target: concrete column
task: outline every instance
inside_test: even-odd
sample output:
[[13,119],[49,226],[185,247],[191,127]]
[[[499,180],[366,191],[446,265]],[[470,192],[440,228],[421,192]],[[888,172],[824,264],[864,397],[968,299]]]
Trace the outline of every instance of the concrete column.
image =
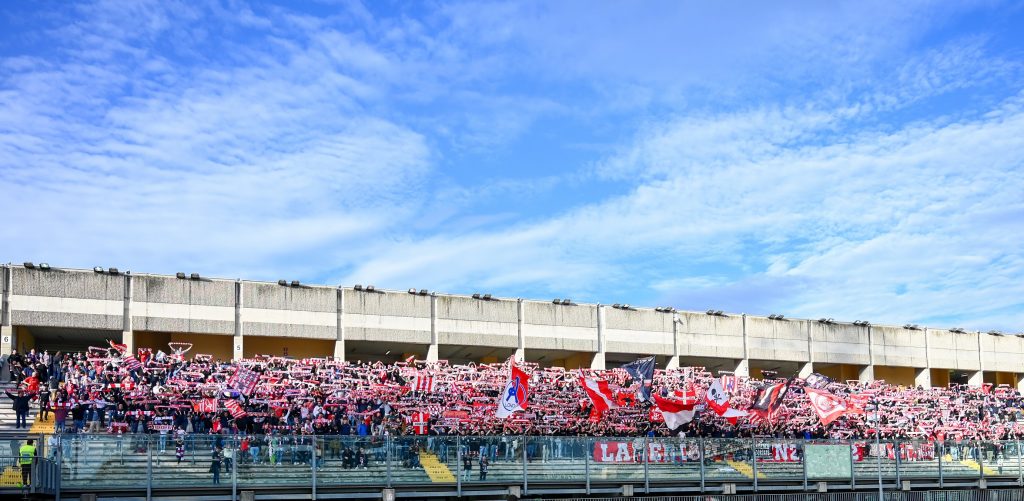
[[123,321],[121,342],[127,346],[126,354],[135,354],[136,350],[136,346],[133,333],[132,318],[132,307],[133,285],[132,276],[127,273],[123,276],[124,280],[123,315]]
[[984,382],[984,372],[979,370],[974,372],[970,374],[968,381],[968,385],[974,387],[981,387]]
[[750,366],[748,353],[747,334],[747,330],[746,313],[741,314],[743,359],[739,360],[734,371],[734,375],[738,378],[743,377],[750,378]]
[[742,359],[737,361],[736,367],[733,372],[734,374],[738,378],[742,377],[749,378],[750,376],[749,360],[745,359]]
[[334,349],[333,358],[338,361],[345,361],[345,333],[344,310],[344,289],[339,287],[337,290],[336,333],[336,339]]
[[439,357],[439,353],[437,319],[437,297],[435,293],[430,296],[430,320],[431,336],[426,359],[427,362],[437,362]]
[[680,365],[679,334],[679,325],[681,322],[679,315],[673,311],[672,314],[673,349],[673,353],[666,363],[666,370],[678,369]]
[[13,329],[11,325],[11,312],[10,297],[12,289],[13,273],[10,266],[4,265],[0,271],[0,282],[2,293],[0,305],[0,355],[9,355],[13,349],[15,341]]
[[863,383],[866,382],[870,382],[875,380],[874,368],[873,345],[873,332],[872,328],[869,324],[866,328],[868,335],[868,346],[869,364],[861,369],[858,375],[858,380]]
[[232,343],[233,349],[233,360],[239,360],[244,358],[243,320],[242,312],[244,305],[243,283],[240,279],[235,281],[235,314],[234,331]]
[[809,376],[814,372],[813,363],[811,362],[805,362],[801,367],[798,374],[799,377],[805,379]]
[[597,337],[597,352],[594,354],[591,365],[592,369],[604,370],[606,367],[606,362],[605,357],[606,353],[605,328],[604,330],[605,320],[605,306],[598,304],[596,309]]
[[931,387],[931,368],[920,368],[915,370],[915,386],[920,386],[926,388],[926,389]]
[[1016,373],[1015,376],[1016,388],[1018,392],[1024,392],[1024,373]]
[[514,355],[516,362],[523,362],[525,359],[525,347],[523,327],[524,327],[524,303],[523,299],[519,298],[517,300],[517,347]]
[[874,372],[874,365],[868,365],[861,368],[859,372],[858,377],[859,382],[870,382],[875,380]]

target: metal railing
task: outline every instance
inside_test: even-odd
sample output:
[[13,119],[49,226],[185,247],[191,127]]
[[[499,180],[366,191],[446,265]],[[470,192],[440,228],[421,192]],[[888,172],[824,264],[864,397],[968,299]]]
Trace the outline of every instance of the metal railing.
[[525,494],[554,485],[570,486],[586,494],[612,486],[631,485],[639,493],[669,492],[682,487],[697,492],[724,492],[730,488],[752,493],[787,490],[814,491],[824,482],[830,490],[901,489],[904,482],[929,487],[996,485],[1024,486],[1023,450],[1018,442],[822,441],[766,438],[740,439],[629,437],[492,436],[450,436],[188,435],[179,437],[163,434],[83,434],[45,437],[40,448],[41,459],[60,467],[59,487],[71,491],[102,489],[147,490],[189,487],[246,490],[268,488],[327,489],[358,486],[376,489],[426,485],[451,487],[456,492],[488,486],[515,486]]

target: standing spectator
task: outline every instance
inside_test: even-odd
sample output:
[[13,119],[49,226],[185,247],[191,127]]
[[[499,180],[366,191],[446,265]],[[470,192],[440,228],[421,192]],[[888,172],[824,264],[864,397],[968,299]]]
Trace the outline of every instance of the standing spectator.
[[222,454],[222,450],[218,445],[212,454],[210,469],[209,471],[213,474],[213,484],[218,485],[220,482],[221,465],[223,457]]
[[17,394],[13,394],[8,390],[4,390],[8,397],[12,399],[12,407],[16,414],[16,428],[27,428],[27,415],[29,411],[29,402],[33,396],[26,394],[24,390],[18,389]]
[[30,485],[32,468],[36,458],[37,452],[33,439],[28,439],[25,445],[21,446],[19,450],[19,461],[21,469],[23,488],[27,489]]
[[479,481],[485,481],[487,475],[489,463],[488,457],[485,455],[480,456],[480,465]]

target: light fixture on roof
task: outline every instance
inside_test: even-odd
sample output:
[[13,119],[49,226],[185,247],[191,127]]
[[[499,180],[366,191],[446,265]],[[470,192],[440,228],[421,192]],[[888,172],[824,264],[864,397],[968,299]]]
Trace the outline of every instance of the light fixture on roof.
[[490,294],[484,294],[482,298],[483,300],[488,301],[492,300],[492,295]]
[[367,293],[368,292],[376,292],[375,286],[373,285],[367,285],[365,289]]
[[301,283],[299,280],[292,280],[291,282],[291,286],[294,287],[300,287]]
[[426,289],[423,289],[419,290],[419,295],[422,296],[427,296],[429,293],[430,292]]
[[34,269],[35,267],[35,265],[31,262],[24,262],[23,264],[26,269]]
[[915,324],[910,324],[908,323],[903,326],[904,329],[913,330],[920,330],[920,329],[919,325]]
[[108,273],[112,275],[117,275],[119,274],[119,270],[117,269],[118,268],[112,267],[108,269]]
[[561,304],[561,298],[556,298],[552,300],[552,303],[558,305],[556,304]]
[[283,279],[279,279],[277,282],[279,286],[286,286],[288,285],[287,281]]
[[858,326],[863,326],[865,327],[870,325],[870,322],[865,320],[857,320],[853,322],[853,325]]
[[39,264],[39,268],[42,270],[47,271],[45,270],[50,270],[50,266],[48,263],[44,262]]
[[179,279],[186,279],[187,277],[185,273],[183,272],[177,272],[175,276]]
[[612,307],[616,309],[619,309],[623,306],[620,304],[617,303],[612,305]]
[[655,311],[664,312],[674,312],[675,310],[673,307],[669,306],[661,306],[663,307],[659,307],[655,308]]
[[987,334],[995,336],[1000,336],[1000,337],[1004,335],[1001,331],[995,330],[991,330],[987,332]]
[[193,273],[195,272],[191,273],[190,278],[192,280],[200,280],[201,278],[201,277],[199,273]]
[[564,298],[561,303],[563,305],[573,305],[573,304],[570,298]]
[[786,317],[784,315],[780,314],[772,314],[767,318],[774,320],[782,320]]
[[481,294],[477,293],[473,293],[471,297],[474,299],[481,299]]
[[407,292],[410,294],[414,295],[417,294],[417,289],[413,288],[409,288]]
[[104,271],[105,270],[101,267],[98,266],[93,268],[93,271],[97,273],[103,273]]
[[831,318],[822,318],[818,319],[818,323],[825,324],[834,324],[835,322],[834,318],[829,317]]
[[358,291],[362,291],[363,290],[363,286],[361,284],[357,284],[354,286],[354,290]]
[[950,328],[950,332],[955,333],[961,334],[966,332],[965,329],[964,329],[960,327]]

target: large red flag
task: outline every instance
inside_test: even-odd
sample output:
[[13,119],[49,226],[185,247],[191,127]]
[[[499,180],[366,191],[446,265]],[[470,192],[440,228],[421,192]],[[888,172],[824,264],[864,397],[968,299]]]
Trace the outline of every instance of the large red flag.
[[847,410],[846,402],[843,399],[825,391],[807,387],[805,387],[805,391],[808,397],[812,407],[818,415],[821,421],[823,426],[828,426],[831,422],[845,414]]
[[588,378],[581,375],[579,379],[581,385],[597,411],[603,413],[609,409],[618,407],[615,401],[612,393],[608,386],[608,381],[597,378]]

